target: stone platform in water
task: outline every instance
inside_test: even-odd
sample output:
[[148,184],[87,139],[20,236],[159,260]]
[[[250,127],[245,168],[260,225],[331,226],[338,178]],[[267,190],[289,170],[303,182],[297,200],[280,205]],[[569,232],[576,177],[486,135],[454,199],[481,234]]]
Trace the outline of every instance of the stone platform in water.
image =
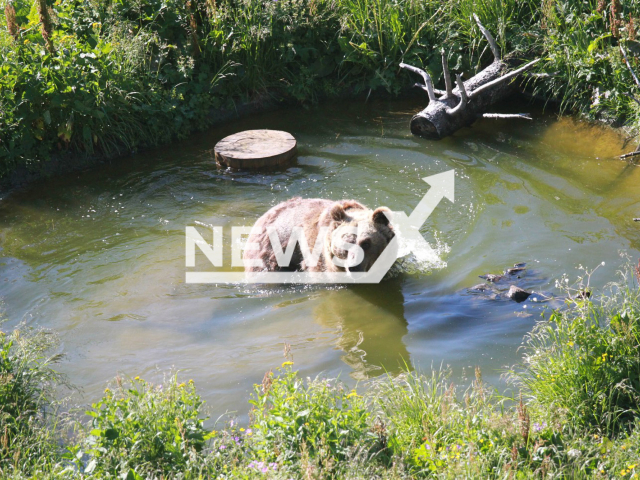
[[217,143],[214,150],[216,161],[220,166],[241,169],[250,169],[279,166],[287,163],[297,154],[297,143],[294,137],[289,133],[282,131],[262,129],[264,130],[249,130],[237,133],[226,137]]

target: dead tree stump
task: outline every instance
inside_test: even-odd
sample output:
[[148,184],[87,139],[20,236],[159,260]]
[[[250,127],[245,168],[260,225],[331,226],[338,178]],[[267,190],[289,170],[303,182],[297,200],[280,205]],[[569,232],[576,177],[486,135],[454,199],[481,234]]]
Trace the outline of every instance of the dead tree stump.
[[460,75],[456,75],[456,89],[452,88],[452,84],[444,48],[441,52],[445,87],[444,91],[435,89],[430,75],[425,71],[416,67],[402,63],[399,66],[421,75],[424,83],[415,85],[428,92],[429,104],[425,109],[414,116],[411,121],[411,132],[416,135],[431,139],[441,139],[452,134],[461,128],[470,125],[477,119],[486,115],[487,118],[518,118],[531,119],[527,114],[485,114],[486,109],[498,101],[507,97],[515,90],[512,80],[539,61],[535,60],[513,71],[509,71],[513,61],[502,60],[498,46],[490,32],[483,27],[476,14],[473,16],[489,44],[495,59],[490,65],[470,79],[463,82]]
[[237,133],[226,137],[217,143],[214,150],[216,161],[221,167],[229,167],[239,169],[250,169],[280,166],[289,162],[297,154],[297,142],[291,134],[283,131],[266,130],[249,130]]

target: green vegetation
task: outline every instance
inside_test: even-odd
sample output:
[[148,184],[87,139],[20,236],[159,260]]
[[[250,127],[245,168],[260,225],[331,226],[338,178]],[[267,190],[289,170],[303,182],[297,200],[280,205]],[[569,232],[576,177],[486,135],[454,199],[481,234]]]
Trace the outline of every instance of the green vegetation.
[[66,384],[63,378],[53,370],[53,365],[61,358],[60,354],[50,353],[57,345],[57,337],[49,331],[20,328],[9,334],[0,331],[0,471],[5,475],[16,472],[26,475],[49,470],[51,458],[57,458],[58,450],[56,432],[60,425],[60,420],[55,409],[57,403],[55,399],[56,387]]
[[416,80],[397,68],[401,60],[428,69],[441,84],[440,47],[447,48],[452,70],[471,73],[490,59],[486,44],[471,17],[474,12],[495,35],[504,54],[512,52],[522,58],[543,57],[540,70],[552,76],[529,78],[528,89],[545,98],[560,100],[562,108],[588,117],[638,127],[638,106],[628,95],[636,88],[618,47],[624,45],[634,66],[640,47],[634,36],[640,9],[634,0],[450,0],[198,0],[180,1],[68,0],[5,0],[0,31],[0,179],[17,169],[40,171],[52,155],[62,161],[77,156],[108,157],[183,137],[212,123],[212,112],[249,102],[258,105],[279,100],[314,102],[320,98],[383,89],[395,95]]
[[60,414],[46,415],[56,405],[51,389],[62,380],[50,367],[59,356],[47,357],[45,352],[55,347],[55,338],[43,331],[19,329],[1,337],[2,355],[0,470],[3,478],[420,478],[636,478],[640,469],[640,289],[635,278],[628,277],[592,301],[576,290],[567,307],[538,322],[525,341],[523,363],[508,374],[517,395],[507,399],[488,386],[477,369],[475,381],[461,393],[444,371],[383,376],[370,382],[360,394],[335,379],[301,379],[287,359],[275,373],[268,371],[252,396],[249,424],[242,426],[231,417],[217,431],[208,429],[203,404],[192,381],[182,383],[174,374],[157,386],[140,379],[117,379],[100,400],[78,419],[63,425]]
[[138,470],[166,476],[174,476],[189,466],[192,458],[203,452],[206,441],[213,435],[205,431],[199,410],[203,403],[196,393],[192,382],[182,383],[174,376],[158,387],[136,378],[125,383],[118,377],[113,391],[108,387],[102,400],[94,404],[87,413],[91,418],[89,435],[84,443],[74,449],[74,458],[79,459],[81,451],[89,457],[80,461],[78,467],[86,473],[98,476],[116,476],[123,472]]

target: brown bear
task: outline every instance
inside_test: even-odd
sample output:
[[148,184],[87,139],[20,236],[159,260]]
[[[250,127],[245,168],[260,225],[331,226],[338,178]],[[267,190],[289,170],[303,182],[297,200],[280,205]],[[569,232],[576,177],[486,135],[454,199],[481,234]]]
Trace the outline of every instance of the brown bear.
[[[273,207],[258,219],[249,236],[243,255],[245,271],[250,272],[273,271],[348,272],[367,272],[394,236],[394,231],[385,212],[391,212],[387,207],[380,207],[373,211],[353,200],[334,201],[322,199],[304,199],[296,197]],[[295,241],[295,246],[289,247],[291,241]],[[320,238],[322,244],[316,244]]]

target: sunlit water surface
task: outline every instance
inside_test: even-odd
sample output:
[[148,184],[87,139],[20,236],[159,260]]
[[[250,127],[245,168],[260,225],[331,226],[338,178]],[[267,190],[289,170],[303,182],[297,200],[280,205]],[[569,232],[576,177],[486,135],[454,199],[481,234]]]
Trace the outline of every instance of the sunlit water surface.
[[[640,245],[639,202],[640,169],[614,158],[628,147],[611,131],[536,113],[534,122],[487,120],[438,143],[411,136],[408,124],[417,100],[387,102],[351,103],[308,109],[292,108],[233,122],[172,146],[126,158],[92,170],[33,185],[0,199],[0,295],[10,327],[21,321],[54,329],[60,333],[67,358],[60,367],[83,392],[82,403],[97,399],[108,380],[119,374],[158,380],[173,367],[195,381],[214,414],[233,411],[246,415],[248,393],[268,369],[281,365],[284,341],[291,345],[296,367],[305,375],[339,375],[349,383],[408,368],[448,365],[458,380],[479,364],[486,380],[501,386],[500,373],[519,359],[518,347],[544,307],[530,301],[520,304],[466,291],[480,282],[478,274],[497,273],[519,261],[528,263],[527,275],[513,283],[539,292],[556,293],[554,281],[565,273],[575,278],[579,264],[592,268],[605,261],[592,281],[596,286],[614,278],[622,250],[637,258]],[[197,226],[206,238],[211,238],[205,226],[227,219],[245,219],[249,225],[271,206],[292,197],[354,198],[371,207],[382,205],[409,213],[429,188],[420,178],[454,168],[456,172],[456,202],[443,200],[421,230],[427,240],[441,242],[447,267],[424,275],[404,274],[378,285],[338,288],[289,286],[257,288],[222,285],[185,284],[185,226]],[[250,127],[289,130],[299,141],[299,158],[285,170],[263,173],[221,171],[216,168],[212,147],[224,136]],[[201,254],[197,266],[207,268]]]

